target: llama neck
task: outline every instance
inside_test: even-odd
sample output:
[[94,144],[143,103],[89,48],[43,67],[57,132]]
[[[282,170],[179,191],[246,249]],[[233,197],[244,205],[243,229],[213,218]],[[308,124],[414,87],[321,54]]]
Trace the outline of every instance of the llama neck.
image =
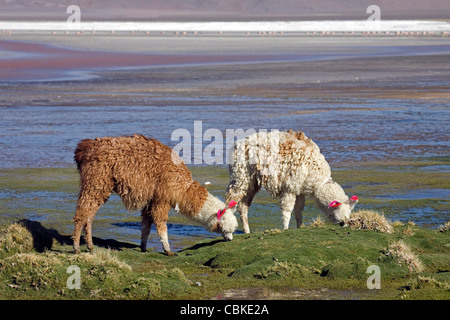
[[309,172],[303,183],[303,192],[307,194],[316,194],[331,178],[331,169],[329,165],[324,156],[320,153],[311,153],[308,159],[305,159],[305,163],[307,171]]
[[218,210],[225,209],[225,203],[220,200],[208,192],[206,200],[198,213],[195,217],[195,220],[202,224],[206,226],[210,226],[212,224],[217,222],[217,214]]
[[200,185],[197,181],[193,181],[186,190],[180,192],[178,197],[174,202],[175,207],[179,212],[188,217],[191,218],[199,214],[206,201],[208,196],[208,192],[206,188]]
[[208,231],[221,233],[225,240],[232,240],[233,236],[232,234],[238,225],[236,218],[230,208],[226,209],[225,214],[219,219],[217,215],[218,211],[226,208],[226,206],[224,202],[207,191],[205,187],[200,186],[196,181],[184,194],[183,199],[177,204],[180,212],[194,221],[205,227]]

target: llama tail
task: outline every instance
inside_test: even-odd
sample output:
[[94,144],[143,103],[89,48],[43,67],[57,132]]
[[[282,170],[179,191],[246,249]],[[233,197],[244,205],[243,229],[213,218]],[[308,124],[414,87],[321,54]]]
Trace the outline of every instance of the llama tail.
[[74,153],[74,161],[76,162],[78,171],[80,171],[84,164],[89,161],[90,157],[91,152],[92,153],[93,149],[96,144],[96,141],[91,139],[84,139],[79,142]]

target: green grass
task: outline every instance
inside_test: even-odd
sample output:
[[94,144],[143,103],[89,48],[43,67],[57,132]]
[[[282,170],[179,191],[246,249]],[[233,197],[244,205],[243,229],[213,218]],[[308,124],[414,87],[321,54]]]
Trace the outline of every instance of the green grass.
[[[407,225],[397,226],[392,234],[363,230],[356,230],[328,225],[280,231],[274,230],[237,235],[233,241],[225,242],[218,239],[203,241],[178,252],[178,256],[168,257],[159,252],[142,253],[136,248],[107,249],[97,246],[92,253],[72,254],[71,245],[60,240],[68,237],[48,229],[49,236],[54,238],[51,247],[38,251],[31,245],[34,239],[29,227],[25,228],[14,224],[0,232],[0,295],[5,299],[206,299],[220,295],[226,290],[244,288],[267,288],[279,291],[296,289],[301,290],[326,289],[331,293],[323,298],[345,298],[351,291],[351,297],[361,299],[448,299],[450,294],[450,233]],[[408,263],[400,261],[388,253],[389,246],[401,239],[425,267],[419,273],[408,267]],[[369,275],[365,272],[370,265],[377,265],[381,271],[381,290],[367,290],[366,282]],[[69,289],[66,282],[69,276],[66,269],[72,265],[80,266],[81,289]],[[42,232],[47,229],[37,224],[32,224]]]
[[[258,193],[250,209],[249,220],[252,234],[236,234],[232,242],[222,242],[219,238],[202,240],[187,237],[175,246],[169,231],[169,239],[179,255],[175,257],[164,256],[159,242],[154,252],[141,253],[137,247],[138,229],[131,234],[111,225],[116,222],[139,221],[139,213],[126,212],[118,197],[113,197],[99,211],[93,225],[95,251],[73,256],[70,237],[78,190],[78,174],[74,168],[30,169],[0,170],[0,297],[7,299],[207,299],[226,294],[231,297],[240,290],[261,295],[261,287],[285,298],[376,299],[450,299],[450,238],[448,230],[444,232],[404,222],[418,218],[417,212],[428,212],[430,220],[448,221],[449,199],[444,197],[424,197],[413,199],[384,198],[379,196],[407,193],[411,190],[450,189],[450,173],[445,170],[438,172],[422,170],[428,166],[449,165],[447,158],[435,158],[396,163],[363,164],[353,167],[344,167],[333,170],[333,179],[343,185],[348,194],[357,194],[360,199],[356,210],[374,210],[383,213],[390,220],[402,219],[403,224],[396,224],[391,234],[365,230],[355,230],[328,224],[312,224],[313,219],[322,216],[312,200],[307,201],[304,216],[306,227],[280,231],[281,223],[278,200],[272,198],[264,191]],[[209,181],[208,191],[223,198],[228,180],[228,169],[224,166],[191,166],[192,175],[202,183]],[[392,248],[399,240],[403,242],[424,267],[420,272],[412,270],[407,263],[394,254]],[[381,290],[369,290],[366,285],[369,265],[378,265],[381,271]],[[80,266],[81,289],[69,289],[67,268],[72,265]],[[191,223],[184,217],[171,213],[169,223]],[[22,218],[24,227],[14,223]]]

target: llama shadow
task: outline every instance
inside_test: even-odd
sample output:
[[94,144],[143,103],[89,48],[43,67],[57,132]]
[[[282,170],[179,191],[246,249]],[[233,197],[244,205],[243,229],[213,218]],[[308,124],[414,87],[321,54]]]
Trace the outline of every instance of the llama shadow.
[[[199,249],[203,247],[207,247],[212,246],[218,243],[226,241],[222,239],[216,239],[209,242],[207,242],[196,244],[190,247],[180,250],[180,252],[191,250],[195,250]],[[236,229],[235,234],[244,234],[244,232]]]
[[[64,235],[60,234],[57,230],[45,227],[39,222],[26,219],[23,219],[16,222],[25,228],[29,231],[33,239],[33,246],[35,250],[39,252],[43,252],[47,250],[52,250],[53,241],[56,240],[59,244],[64,245],[73,245],[73,241],[70,235]],[[104,239],[93,237],[93,241],[94,245],[99,247],[108,248],[115,250],[121,250],[125,248],[134,248],[139,247],[138,245],[119,241],[111,239]],[[85,244],[84,239],[81,239],[80,244]]]
[[217,239],[209,242],[196,244],[190,247],[180,250],[180,252],[182,252],[190,250],[196,250],[201,248],[204,247],[212,246],[220,242],[224,242],[226,240],[221,239]]

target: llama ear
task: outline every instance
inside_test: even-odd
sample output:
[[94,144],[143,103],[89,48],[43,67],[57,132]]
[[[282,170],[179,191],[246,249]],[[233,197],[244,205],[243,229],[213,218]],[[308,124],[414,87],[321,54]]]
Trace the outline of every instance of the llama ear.
[[334,201],[332,202],[328,205],[329,210],[331,208],[335,208],[343,204],[337,201]]
[[218,220],[220,220],[220,219],[224,214],[226,210],[227,209],[222,209],[224,210],[218,210],[217,217]]
[[353,195],[350,199],[350,204],[349,202],[351,210],[353,210],[353,209],[358,202],[359,198],[358,197],[354,195],[354,197]]
[[233,207],[238,203],[234,201],[230,201],[229,205],[228,203],[228,208],[231,208]]

